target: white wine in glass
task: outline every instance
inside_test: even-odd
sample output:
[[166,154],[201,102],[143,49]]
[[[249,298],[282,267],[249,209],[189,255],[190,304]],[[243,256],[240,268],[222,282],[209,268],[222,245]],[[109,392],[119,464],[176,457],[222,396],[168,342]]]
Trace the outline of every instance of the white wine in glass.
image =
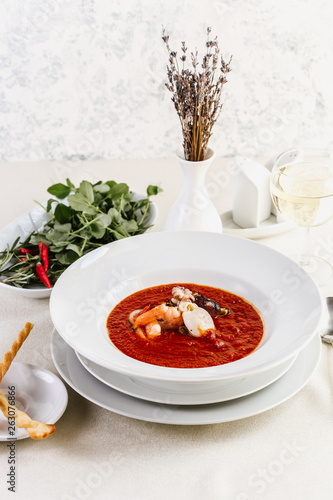
[[310,242],[310,227],[321,225],[333,217],[333,158],[331,153],[324,150],[295,148],[284,153],[276,159],[271,175],[271,195],[274,203],[279,212],[287,219],[292,221],[302,229],[303,235],[300,241],[300,249],[297,260],[314,278],[319,284],[323,284],[333,276],[333,270],[329,263],[311,254],[309,250]]

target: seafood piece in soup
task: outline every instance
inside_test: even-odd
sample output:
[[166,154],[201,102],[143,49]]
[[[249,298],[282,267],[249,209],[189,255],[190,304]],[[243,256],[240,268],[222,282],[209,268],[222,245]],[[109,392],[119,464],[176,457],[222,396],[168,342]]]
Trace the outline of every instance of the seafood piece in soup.
[[210,314],[204,309],[197,306],[193,304],[194,307],[183,312],[183,318],[184,324],[190,334],[195,337],[201,337],[206,335],[215,330],[214,322]]
[[144,327],[148,338],[153,338],[161,334],[162,330],[166,330],[179,327],[183,324],[182,314],[177,307],[165,305],[167,303],[163,303],[138,315],[135,320],[133,325],[135,330],[141,328],[138,333],[142,333],[142,327]]
[[200,307],[204,309],[209,312],[209,313],[213,318],[217,316],[225,316],[230,314],[231,313],[230,309],[226,308],[221,308],[219,304],[214,300],[203,295],[198,292],[194,292],[193,294],[195,303]]

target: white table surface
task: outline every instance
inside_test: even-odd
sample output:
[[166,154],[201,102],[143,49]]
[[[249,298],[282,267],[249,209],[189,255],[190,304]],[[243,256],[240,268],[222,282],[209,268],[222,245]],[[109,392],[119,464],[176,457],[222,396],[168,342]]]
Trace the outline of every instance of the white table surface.
[[[144,422],[119,415],[101,408],[86,400],[68,387],[69,403],[66,411],[56,425],[56,433],[44,441],[23,440],[16,443],[17,470],[16,493],[7,492],[8,452],[5,443],[0,443],[0,498],[65,500],[80,499],[143,500],[245,500],[255,499],[294,500],[332,499],[333,479],[331,459],[333,446],[333,346],[324,344],[320,365],[307,385],[291,399],[273,409],[256,416],[228,423],[198,426],[179,426]],[[76,162],[72,163],[32,162],[0,163],[1,192],[0,207],[0,229],[14,219],[34,206],[33,200],[43,201],[48,198],[47,187],[68,177],[75,183],[84,179],[95,181],[100,179],[127,182],[133,190],[144,193],[148,184],[158,184],[165,190],[154,199],[159,209],[159,218],[153,230],[162,230],[164,215],[180,189],[183,176],[175,158],[150,160]],[[17,361],[36,364],[57,374],[50,355],[50,338],[53,328],[48,309],[48,300],[31,300],[0,289],[0,358],[9,348],[27,320],[35,324],[34,328],[17,357]],[[207,174],[207,182],[214,184],[214,202],[221,213],[231,208],[231,188],[230,159],[217,158]],[[297,244],[297,232],[293,231],[258,241],[286,253]],[[314,231],[315,237],[327,242],[333,222]],[[333,281],[322,291],[325,296],[333,295]]]

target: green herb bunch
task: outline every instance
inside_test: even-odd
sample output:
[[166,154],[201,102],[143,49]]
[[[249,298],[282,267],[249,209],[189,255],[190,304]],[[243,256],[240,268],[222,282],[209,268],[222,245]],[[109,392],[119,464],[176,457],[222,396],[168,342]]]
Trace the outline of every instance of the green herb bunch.
[[41,229],[31,233],[22,243],[18,237],[13,245],[0,254],[0,281],[18,287],[25,287],[42,283],[37,275],[36,268],[41,262],[41,255],[38,251],[39,244],[44,243],[48,251],[48,263],[47,276],[52,286],[66,268],[80,257],[97,248],[108,243],[145,232],[148,228],[147,222],[149,217],[150,196],[158,194],[161,190],[158,186],[149,185],[147,189],[147,197],[139,200],[135,199],[127,184],[110,181],[104,182],[100,181],[94,184],[84,180],[77,189],[68,178],[66,184],[58,183],[50,186],[47,191],[56,198],[50,198],[44,208],[50,218]]

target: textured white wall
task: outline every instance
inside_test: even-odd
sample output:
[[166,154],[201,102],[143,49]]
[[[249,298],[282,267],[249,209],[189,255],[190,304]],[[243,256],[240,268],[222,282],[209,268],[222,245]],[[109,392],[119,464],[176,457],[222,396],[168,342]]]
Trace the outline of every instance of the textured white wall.
[[167,51],[161,39],[162,24],[170,35],[170,45],[178,50],[183,39],[191,50],[204,48],[206,27],[211,25],[213,34],[218,36],[221,49],[227,58],[233,53],[232,72],[224,89],[224,109],[214,129],[211,144],[219,155],[245,154],[250,155],[272,155],[294,144],[311,143],[318,146],[333,146],[333,37],[332,33],[333,5],[330,0],[170,0],[166,1],[142,0],[3,0],[0,4],[0,160],[24,159],[111,158],[157,157],[172,155],[181,140],[179,121],[170,99],[171,95],[164,86],[166,78]]

